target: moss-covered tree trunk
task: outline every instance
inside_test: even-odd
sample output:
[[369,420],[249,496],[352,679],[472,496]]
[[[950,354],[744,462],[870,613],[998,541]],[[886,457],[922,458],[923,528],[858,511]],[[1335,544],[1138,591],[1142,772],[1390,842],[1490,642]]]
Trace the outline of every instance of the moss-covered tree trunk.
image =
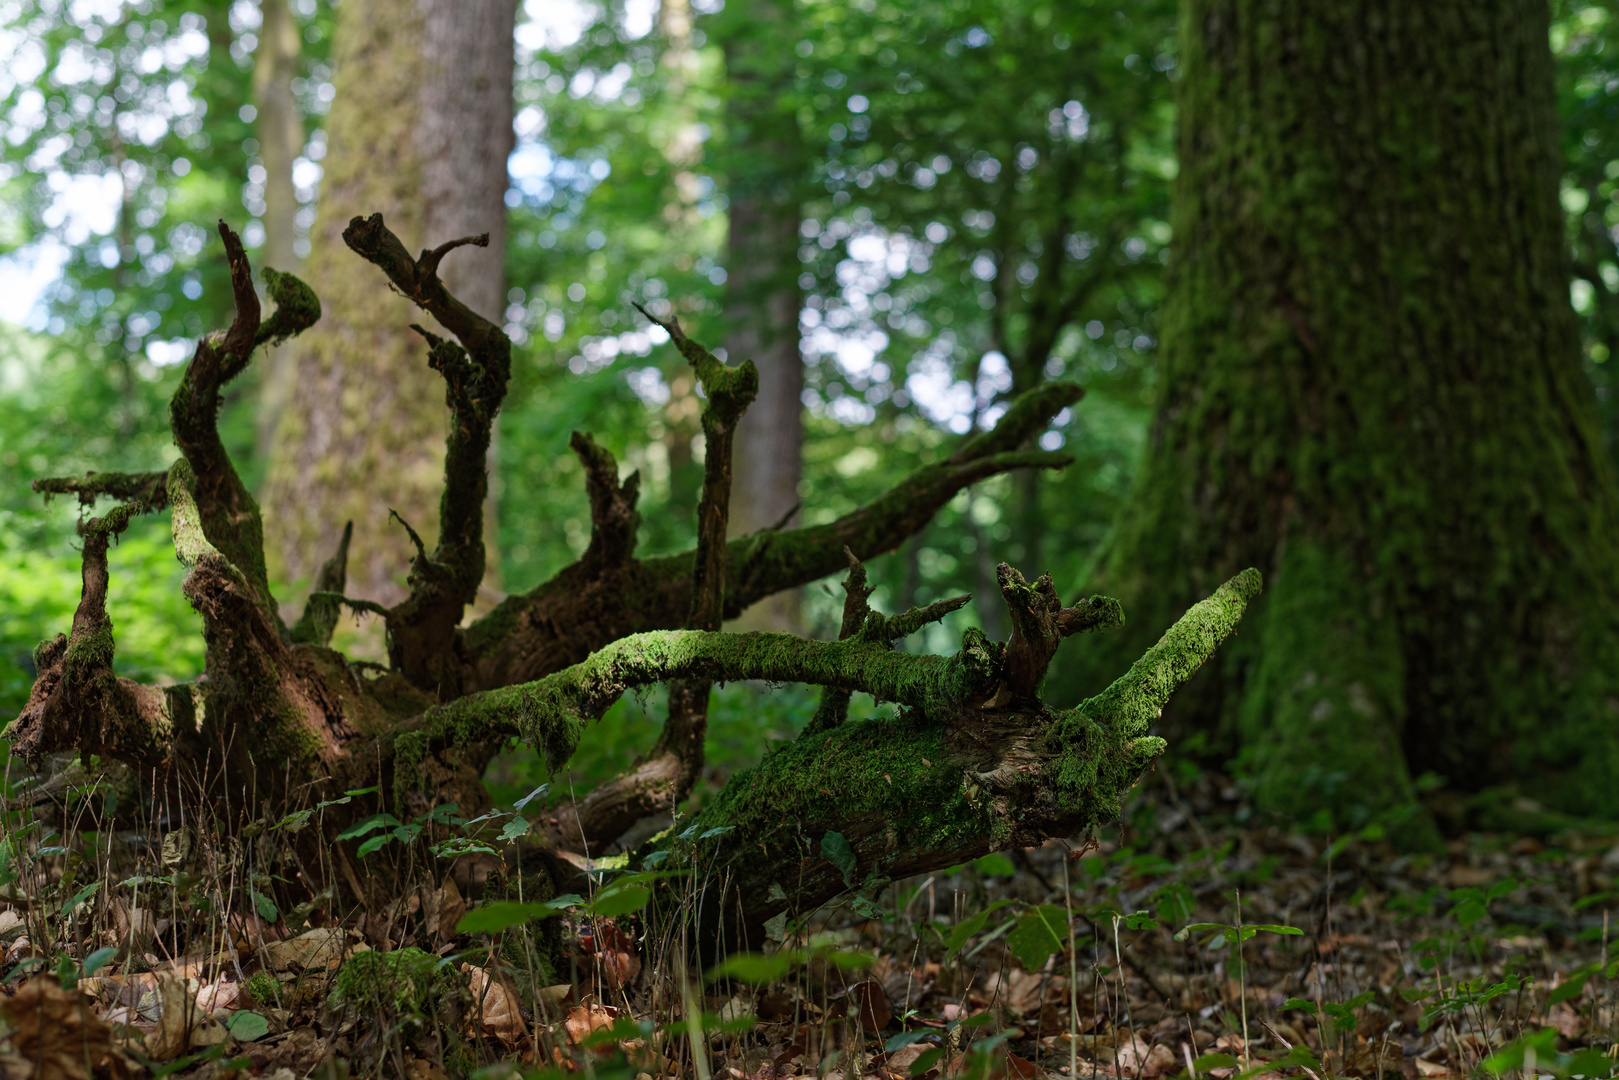
[[[1559,163],[1546,6],[1541,0],[1392,2],[1385,0],[1191,0],[1184,10],[1174,257],[1163,322],[1159,398],[1139,487],[1091,583],[1122,598],[1136,628],[1114,642],[1113,659],[1130,653],[1163,621],[1238,566],[1261,566],[1271,586],[1249,634],[1164,715],[1170,740],[1203,730],[1241,755],[1263,807],[1297,817],[1328,809],[1345,825],[1387,810],[1417,839],[1429,828],[1414,799],[1413,779],[1433,771],[1467,792],[1504,787],[1570,812],[1619,813],[1619,638],[1616,634],[1619,502],[1579,360],[1557,194]],[[1067,667],[1069,692],[1090,692],[1110,671],[1105,650]]]
[[348,572],[353,594],[391,605],[404,598],[399,570],[410,560],[410,539],[387,515],[390,508],[425,537],[436,531],[444,416],[441,378],[424,363],[419,339],[409,328],[409,308],[378,275],[360,273],[341,236],[352,217],[379,212],[413,249],[459,236],[490,233],[491,247],[446,264],[446,280],[474,311],[498,322],[504,307],[504,197],[511,140],[514,0],[361,0],[341,6],[335,36],[335,99],[327,122],[328,154],[306,275],[328,312],[320,327],[300,341],[289,399],[273,439],[265,497],[268,546],[274,573],[286,581],[310,580],[350,520],[355,524]]

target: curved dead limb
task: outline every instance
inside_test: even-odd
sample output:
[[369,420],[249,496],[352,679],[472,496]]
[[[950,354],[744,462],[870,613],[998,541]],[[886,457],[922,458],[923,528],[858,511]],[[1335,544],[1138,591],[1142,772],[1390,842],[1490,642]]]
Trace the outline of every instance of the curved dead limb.
[[254,601],[280,629],[279,615],[269,588],[263,548],[263,530],[258,504],[240,479],[217,432],[221,389],[245,369],[256,346],[266,341],[279,341],[312,325],[320,317],[319,305],[309,288],[292,275],[267,273],[271,296],[279,306],[275,316],[263,323],[247,257],[239,238],[223,221],[217,225],[229,262],[237,312],[229,329],[202,336],[170,403],[170,421],[175,440],[193,471],[192,489],[205,537],[241,572]]
[[[1019,468],[1061,468],[1073,460],[1068,454],[1015,449],[1041,431],[1059,411],[1082,398],[1083,390],[1072,383],[1051,383],[1019,396],[993,430],[968,439],[946,459],[920,468],[873,501],[830,524],[767,532],[727,542],[724,617],[731,618],[767,595],[814,581],[844,567],[842,548],[846,546],[868,559],[897,548],[960,490],[990,476]],[[586,556],[528,593],[510,597],[459,635],[457,647],[464,660],[460,686],[469,692],[528,682],[578,662],[621,635],[684,626],[689,610],[695,551],[638,561],[629,557],[608,576]],[[601,530],[592,498],[594,528]]]
[[409,574],[410,596],[390,612],[387,620],[390,663],[418,688],[447,699],[461,691],[462,667],[456,657],[456,632],[466,606],[473,602],[485,571],[483,508],[488,489],[487,456],[495,418],[505,396],[510,376],[510,342],[500,327],[472,311],[449,293],[436,274],[438,266],[447,253],[461,246],[487,246],[488,234],[451,241],[412,259],[402,243],[385,225],[381,214],[352,219],[342,236],[351,249],[384,271],[396,288],[454,334],[459,342],[445,340],[419,326],[413,326],[429,343],[429,366],[443,374],[451,417],[444,460],[445,482],[440,501],[438,541],[430,557],[420,543]]

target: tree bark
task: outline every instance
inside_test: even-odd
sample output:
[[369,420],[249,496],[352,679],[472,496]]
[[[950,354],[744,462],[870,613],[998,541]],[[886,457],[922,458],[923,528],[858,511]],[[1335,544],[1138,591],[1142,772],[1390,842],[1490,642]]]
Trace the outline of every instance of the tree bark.
[[[263,265],[283,272],[300,273],[300,261],[295,250],[298,203],[292,173],[295,159],[303,153],[305,138],[303,117],[292,90],[292,81],[298,74],[302,55],[300,30],[285,0],[261,0],[260,44],[254,54],[253,95],[257,113],[255,131],[265,172]],[[295,373],[295,355],[291,349],[277,349],[267,360],[260,384],[260,414],[258,420],[258,443],[261,454],[268,452],[281,415],[291,395]]]
[[[798,486],[802,476],[802,396],[804,384],[799,328],[802,294],[797,282],[801,187],[805,181],[805,157],[791,103],[792,64],[784,49],[793,24],[793,5],[785,0],[749,0],[728,6],[716,28],[724,50],[731,96],[726,101],[729,219],[725,313],[731,329],[724,346],[732,359],[752,358],[760,373],[760,395],[740,426],[731,535],[740,537],[789,523],[799,502]],[[764,599],[742,617],[749,627],[791,632],[800,628],[799,597],[793,590]]]
[[1412,778],[1434,771],[1465,792],[1508,787],[1570,813],[1619,813],[1615,607],[1619,494],[1602,445],[1569,303],[1547,8],[1537,0],[1482,5],[1453,0],[1414,5],[1362,0],[1194,0],[1184,10],[1174,259],[1163,319],[1159,397],[1138,492],[1118,523],[1098,581],[1144,620],[1067,671],[1067,693],[1085,693],[1156,624],[1235,566],[1259,565],[1272,583],[1249,636],[1177,700],[1164,722],[1170,739],[1203,730],[1253,774],[1260,805],[1294,820],[1326,809],[1342,827],[1381,816],[1414,843],[1432,838]]
[[451,259],[445,268],[447,279],[473,310],[499,323],[504,306],[503,283],[506,162],[511,146],[512,34],[516,0],[362,0],[341,7],[336,35],[336,97],[329,119],[325,181],[307,274],[331,315],[299,346],[293,392],[272,447],[266,495],[269,546],[278,579],[308,580],[351,519],[355,524],[349,578],[356,594],[391,607],[405,597],[397,575],[410,559],[410,539],[388,516],[389,508],[419,533],[431,536],[436,527],[444,414],[439,377],[429,369],[421,340],[407,328],[408,309],[376,274],[359,273],[341,235],[352,217],[380,211],[405,242],[428,247],[460,236],[490,233],[489,249]]

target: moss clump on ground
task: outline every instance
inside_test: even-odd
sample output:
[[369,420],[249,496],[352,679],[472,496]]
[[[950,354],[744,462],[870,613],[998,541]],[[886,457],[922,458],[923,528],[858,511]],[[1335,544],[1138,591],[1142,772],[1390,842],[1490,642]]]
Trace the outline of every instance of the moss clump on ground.
[[330,997],[332,1005],[356,1008],[381,1009],[395,1015],[420,1016],[451,987],[450,968],[433,954],[413,947],[385,952],[369,951],[356,954],[339,969]]
[[243,984],[244,991],[261,1007],[270,1007],[279,1005],[279,990],[278,983],[271,974],[265,971],[258,971]]

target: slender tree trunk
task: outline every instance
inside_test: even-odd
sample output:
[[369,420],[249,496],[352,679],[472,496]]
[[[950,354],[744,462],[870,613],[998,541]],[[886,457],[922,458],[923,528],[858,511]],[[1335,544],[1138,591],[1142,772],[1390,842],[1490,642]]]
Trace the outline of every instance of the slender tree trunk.
[[1434,771],[1466,791],[1504,787],[1575,813],[1619,812],[1615,613],[1619,500],[1583,373],[1568,292],[1547,7],[1539,0],[1405,4],[1376,0],[1193,0],[1184,11],[1174,258],[1163,324],[1159,399],[1139,488],[1092,583],[1122,598],[1134,629],[1069,669],[1069,691],[1089,692],[1153,627],[1235,566],[1259,565],[1271,584],[1248,635],[1179,698],[1163,722],[1172,743],[1197,728],[1241,755],[1263,807],[1297,817],[1328,809],[1342,825],[1388,810],[1413,841],[1432,834],[1414,799],[1413,778]]
[[[760,371],[760,394],[738,428],[731,536],[741,536],[786,523],[799,502],[798,485],[802,475],[802,412],[803,372],[798,321],[801,299],[797,253],[804,156],[791,103],[792,58],[781,50],[794,16],[791,0],[748,0],[728,6],[719,27],[731,86],[727,115],[731,156],[728,180],[729,214],[726,313],[732,327],[724,346],[732,360],[752,358]],[[768,598],[743,618],[754,628],[795,631],[800,621],[798,592],[790,590]]]
[[352,217],[380,212],[406,243],[425,248],[466,234],[490,233],[490,248],[459,251],[444,262],[443,277],[470,308],[498,323],[504,306],[504,196],[511,137],[512,37],[516,0],[352,0],[340,9],[335,58],[337,96],[329,117],[326,175],[306,274],[329,315],[298,347],[293,393],[274,438],[266,497],[269,545],[278,577],[297,581],[311,576],[350,519],[355,525],[349,576],[351,593],[390,605],[404,598],[399,569],[409,564],[411,546],[405,531],[388,519],[389,507],[425,537],[433,535],[440,487],[444,413],[442,379],[428,367],[426,342],[409,329],[410,307],[374,275],[358,273],[340,235]]
[[[255,128],[265,173],[263,265],[283,272],[300,273],[300,261],[295,250],[298,204],[292,173],[295,159],[303,152],[305,137],[303,117],[290,85],[299,73],[302,52],[299,28],[285,0],[261,0],[260,43],[254,55],[253,92],[257,114]],[[267,356],[261,380],[258,440],[261,454],[267,452],[292,388],[295,366],[294,351],[278,347]]]

